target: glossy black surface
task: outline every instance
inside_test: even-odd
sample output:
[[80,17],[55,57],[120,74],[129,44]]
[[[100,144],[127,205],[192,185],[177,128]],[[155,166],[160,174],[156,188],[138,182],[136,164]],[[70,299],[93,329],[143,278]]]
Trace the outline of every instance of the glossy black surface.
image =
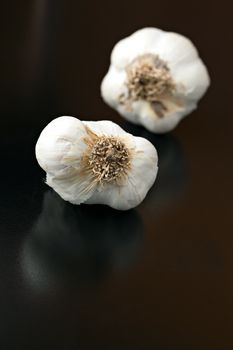
[[[232,190],[232,129],[233,123],[231,103],[232,86],[231,3],[226,1],[216,4],[209,1],[184,2],[120,1],[114,3],[109,1],[91,2],[33,0],[2,2],[0,42],[1,141],[0,261],[0,349],[85,349],[133,350],[156,349],[216,349],[227,350],[233,347],[232,331],[233,327]],[[34,147],[40,132],[49,121],[60,115],[72,115],[85,119],[111,119],[133,134],[148,138],[157,148],[159,156],[159,170],[158,179],[145,200],[138,208],[127,212],[119,212],[103,206],[73,206],[65,202],[44,184],[44,173],[37,164],[34,154]],[[110,51],[116,41],[143,26],[154,26],[183,33],[194,41],[209,69],[212,80],[212,86],[196,111],[181,123],[171,134],[156,136],[139,127],[130,125],[104,104],[99,95],[99,85],[108,67]]]

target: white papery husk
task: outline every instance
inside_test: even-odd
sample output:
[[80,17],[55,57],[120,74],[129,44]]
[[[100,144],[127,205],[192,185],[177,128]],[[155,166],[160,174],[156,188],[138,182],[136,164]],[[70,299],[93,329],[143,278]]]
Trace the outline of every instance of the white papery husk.
[[[64,116],[55,119],[47,125],[40,135],[36,145],[36,157],[40,166],[47,172],[46,183],[51,187],[65,200],[75,204],[87,203],[88,204],[106,204],[116,209],[125,210],[135,207],[143,200],[156,179],[158,167],[157,168],[158,159],[155,147],[147,140],[143,138],[134,136],[126,132],[116,124],[110,121],[81,121],[73,117]],[[104,182],[97,181],[93,173],[85,164],[84,160],[89,151],[88,143],[93,141],[91,140],[102,136],[113,137],[121,141],[129,151],[130,157],[130,165],[125,176],[118,181]]]
[[[106,103],[116,110],[124,117],[133,123],[142,125],[149,130],[156,133],[163,133],[172,130],[182,119],[196,108],[199,100],[205,93],[210,83],[208,72],[195,47],[189,39],[179,34],[171,32],[166,32],[156,28],[144,28],[117,43],[113,49],[111,56],[111,63],[108,71],[101,84],[101,94]],[[166,101],[166,105],[167,109],[163,117],[159,117],[148,101],[141,99],[132,102],[130,106],[121,102],[121,96],[127,96],[129,92],[126,85],[127,79],[127,68],[134,60],[148,54],[158,56],[162,61],[166,63],[175,86],[171,99]]]

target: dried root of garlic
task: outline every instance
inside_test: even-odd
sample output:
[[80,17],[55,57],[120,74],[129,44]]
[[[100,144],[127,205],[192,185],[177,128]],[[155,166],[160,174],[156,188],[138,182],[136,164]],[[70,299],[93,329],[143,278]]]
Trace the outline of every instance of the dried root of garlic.
[[109,121],[99,121],[95,122],[81,121],[72,117],[59,117],[50,122],[41,133],[36,145],[36,156],[39,164],[47,173],[46,180],[47,184],[53,188],[63,199],[75,204],[85,203],[90,204],[105,204],[117,209],[126,210],[137,206],[145,197],[148,191],[155,181],[157,173],[157,153],[153,145],[147,140],[143,138],[134,136],[126,132],[113,122]]
[[205,66],[201,59],[199,58],[197,50],[189,39],[179,34],[164,31],[154,28],[144,28],[117,43],[114,48],[111,55],[111,64],[108,72],[104,78],[101,87],[102,96],[106,103],[115,109],[124,117],[133,123],[142,125],[149,130],[156,133],[162,133],[167,132],[176,127],[180,120],[193,111],[197,106],[197,102],[205,93],[210,83],[209,75]]

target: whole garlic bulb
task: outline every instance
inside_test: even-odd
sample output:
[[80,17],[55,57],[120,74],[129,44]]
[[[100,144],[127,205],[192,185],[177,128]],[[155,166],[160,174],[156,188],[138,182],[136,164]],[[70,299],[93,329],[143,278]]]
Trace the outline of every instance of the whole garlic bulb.
[[205,93],[210,83],[210,79],[206,67],[198,55],[196,48],[189,39],[177,33],[167,32],[154,28],[144,28],[117,43],[114,48],[111,55],[111,64],[108,72],[104,78],[101,85],[101,90],[102,96],[106,103],[115,109],[124,117],[133,123],[142,125],[149,130],[156,133],[163,133],[172,130],[180,121],[184,117],[195,109],[198,101]]
[[157,152],[153,145],[147,140],[143,138],[134,136],[126,132],[116,124],[110,121],[82,121],[73,117],[64,116],[55,119],[46,126],[39,137],[36,146],[36,155],[39,165],[47,172],[46,183],[51,187],[65,200],[75,204],[85,203],[90,204],[105,204],[117,209],[126,210],[137,206],[145,197],[148,191],[153,184],[157,174]]

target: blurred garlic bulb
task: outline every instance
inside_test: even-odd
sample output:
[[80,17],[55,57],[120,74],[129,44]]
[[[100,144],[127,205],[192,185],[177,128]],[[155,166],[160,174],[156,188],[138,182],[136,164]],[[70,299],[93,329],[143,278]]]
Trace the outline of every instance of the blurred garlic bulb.
[[73,117],[68,117],[64,116],[55,119],[47,125],[40,135],[36,145],[36,155],[39,165],[47,172],[46,183],[51,187],[65,200],[75,204],[85,203],[90,204],[105,204],[117,209],[126,210],[137,206],[145,197],[148,191],[153,184],[157,174],[157,153],[154,147],[150,142],[143,138],[134,136],[126,132],[113,122],[109,121],[99,121],[95,122],[85,121],[81,121]]
[[117,43],[114,48],[111,55],[111,64],[108,72],[102,81],[101,90],[102,96],[106,103],[118,111],[124,117],[131,122],[142,125],[147,129],[156,133],[163,133],[172,130],[180,121],[184,117],[195,109],[198,101],[205,93],[210,83],[209,75],[205,66],[201,59],[199,58],[197,50],[189,39],[179,34],[164,31],[154,28],[144,28]]

